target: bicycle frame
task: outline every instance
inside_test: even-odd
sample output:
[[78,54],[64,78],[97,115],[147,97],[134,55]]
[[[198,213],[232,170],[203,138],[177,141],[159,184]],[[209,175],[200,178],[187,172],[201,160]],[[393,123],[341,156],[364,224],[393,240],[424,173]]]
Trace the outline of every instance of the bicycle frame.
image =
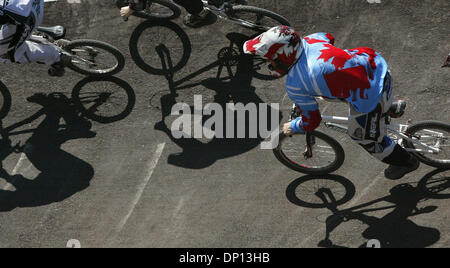
[[[54,43],[50,41],[46,38],[43,36],[42,36],[34,34],[30,36],[29,41],[34,42],[39,44],[48,45],[56,47],[61,51],[62,49],[54,44]],[[78,60],[80,62],[76,62],[74,63],[79,63],[81,62],[88,65],[89,66],[96,66],[96,64],[77,55],[64,51],[68,54],[74,59]]]
[[228,10],[227,9],[232,4],[226,1],[219,8],[213,5],[210,5],[207,0],[202,0],[205,9],[209,10],[214,13],[221,19],[227,20],[242,26],[251,28],[260,27],[260,26],[255,24],[249,23],[250,22],[244,20],[231,17],[227,14]]
[[[423,153],[434,154],[438,154],[441,150],[432,146],[427,145],[415,139],[413,139],[407,135],[405,133],[409,126],[404,124],[389,123],[387,126],[387,131],[391,133],[395,134],[400,137],[399,141],[406,140],[423,147],[427,149],[420,149],[404,148],[409,152]],[[347,133],[348,129],[346,126],[340,125],[336,123],[343,123],[347,124],[350,118],[346,117],[342,117],[323,115],[322,119],[326,127],[342,133]],[[443,133],[427,130],[430,134],[443,136]],[[439,143],[435,145],[439,147]]]

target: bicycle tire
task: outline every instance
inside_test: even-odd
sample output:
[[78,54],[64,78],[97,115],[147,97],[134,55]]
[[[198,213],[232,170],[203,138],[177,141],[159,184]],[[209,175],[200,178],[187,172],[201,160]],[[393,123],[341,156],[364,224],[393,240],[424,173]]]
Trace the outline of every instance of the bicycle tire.
[[2,101],[0,104],[2,105],[0,109],[0,119],[2,119],[6,117],[9,112],[11,107],[12,99],[11,95],[7,87],[0,81],[0,92],[2,100]]
[[149,20],[172,20],[177,18],[180,17],[181,13],[181,9],[176,5],[170,1],[166,0],[149,0],[146,4],[151,6],[154,3],[167,7],[169,9],[166,11],[172,11],[169,13],[155,13],[155,12],[151,10],[148,12],[144,10],[145,11],[138,11],[133,13],[133,16]]
[[291,136],[286,136],[282,131],[280,134],[279,143],[277,147],[273,151],[275,156],[282,164],[291,169],[295,171],[311,175],[325,175],[333,172],[337,170],[341,167],[344,162],[345,158],[345,154],[344,150],[340,144],[333,138],[324,133],[317,131],[310,132],[315,138],[320,140],[328,144],[335,154],[335,158],[332,162],[325,166],[321,167],[313,167],[297,163],[289,158],[283,151],[282,148],[283,143],[290,137],[301,136],[306,140],[304,134],[295,134]]
[[114,57],[116,61],[116,65],[106,70],[88,70],[80,68],[72,62],[67,66],[72,70],[81,74],[90,76],[101,77],[111,76],[118,73],[122,71],[125,65],[125,58],[123,54],[115,47],[107,43],[95,40],[81,39],[79,40],[75,40],[70,42],[64,49],[73,54],[72,50],[83,46],[97,48],[101,49],[108,52]]
[[[159,62],[160,67],[155,64],[146,62],[143,56],[140,54],[138,46],[139,39],[142,35],[144,31],[150,28],[155,27],[164,27],[176,33],[180,40],[183,48],[183,53],[180,59],[175,64],[174,62],[172,72],[180,71],[187,63],[190,57],[191,51],[191,44],[189,38],[182,28],[176,24],[172,22],[168,21],[145,21],[139,25],[134,31],[131,36],[129,44],[130,53],[133,60],[139,68],[148,73],[156,75],[163,75],[167,74],[167,70],[163,70],[161,63]],[[151,58],[160,59],[156,51],[155,50]]]
[[268,30],[273,27],[281,25],[287,26],[291,26],[290,22],[287,19],[280,15],[274,12],[261,8],[251,6],[241,5],[237,5],[232,7],[231,6],[230,18],[233,19],[239,19],[238,14],[240,13],[244,13],[244,12],[256,14],[257,16],[261,16],[270,18],[278,22],[278,24],[276,25],[271,25],[264,27],[258,27],[254,25],[253,26],[241,24],[244,27],[261,32],[267,31]]
[[[406,131],[407,135],[412,136],[416,135],[420,131],[426,129],[430,130],[434,130],[447,131],[449,134],[446,138],[447,145],[450,147],[450,124],[438,121],[428,120],[427,121],[423,121],[412,125],[408,127]],[[450,168],[450,159],[446,159],[440,160],[429,157],[424,154],[416,152],[412,153],[422,162],[430,166],[438,168]],[[406,148],[416,149],[416,148],[412,142],[408,140],[406,140],[405,144],[404,144]]]
[[[132,111],[135,105],[136,101],[136,97],[134,91],[128,83],[116,77],[112,76],[106,77],[88,77],[84,79],[77,83],[73,90],[71,95],[72,101],[85,117],[94,121],[105,124],[114,122],[119,121],[127,117]],[[85,107],[81,93],[85,85],[93,82],[109,82],[113,83],[117,85],[123,89],[127,97],[127,103],[124,109],[118,113],[111,116],[104,116],[96,114],[96,111],[89,111],[89,109]]]

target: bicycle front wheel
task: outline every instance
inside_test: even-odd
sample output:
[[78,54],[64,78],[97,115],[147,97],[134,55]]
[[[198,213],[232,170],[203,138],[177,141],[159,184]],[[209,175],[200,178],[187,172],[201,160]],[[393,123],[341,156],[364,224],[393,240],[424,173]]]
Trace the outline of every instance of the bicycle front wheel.
[[[433,167],[442,168],[450,168],[450,124],[437,121],[424,121],[411,125],[406,131],[407,135],[411,137],[413,141],[406,140],[404,147],[417,150],[423,150],[423,152],[413,152],[414,155],[422,162]],[[438,152],[430,153],[430,149],[425,146],[428,146],[438,150]]]
[[312,157],[306,157],[305,153],[307,146],[305,134],[295,134],[291,136],[287,136],[282,133],[280,135],[279,145],[273,151],[277,159],[286,166],[291,169],[303,173],[313,175],[323,175],[331,173],[340,168],[344,162],[345,158],[345,154],[341,145],[333,138],[319,131],[311,132],[314,142],[312,148]]
[[125,59],[122,53],[118,49],[111,45],[97,40],[76,40],[71,42],[63,48],[73,55],[72,61],[68,67],[73,70],[84,75],[100,77],[110,76],[118,73],[125,67]]
[[229,19],[247,28],[260,32],[264,32],[276,26],[284,25],[285,26],[291,26],[290,22],[282,16],[273,12],[264,9],[251,6],[238,5],[232,7],[231,12],[227,15],[229,15]]
[[133,15],[137,17],[149,20],[170,20],[178,18],[181,14],[181,10],[175,4],[170,1],[166,0],[148,0],[146,9],[142,11],[134,12]]

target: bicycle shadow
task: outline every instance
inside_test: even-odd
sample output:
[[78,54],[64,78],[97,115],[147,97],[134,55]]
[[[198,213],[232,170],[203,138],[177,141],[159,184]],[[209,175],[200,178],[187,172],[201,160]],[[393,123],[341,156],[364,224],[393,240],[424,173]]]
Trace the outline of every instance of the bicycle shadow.
[[[244,125],[238,124],[236,117],[236,112],[222,112],[221,122],[228,122],[233,119],[232,125],[224,124],[223,133],[227,133],[227,128],[231,128],[235,131],[233,137],[237,137],[237,128],[245,128],[245,138],[219,138],[215,136],[206,142],[196,139],[191,136],[184,138],[176,138],[170,127],[166,124],[166,119],[171,116],[172,109],[176,103],[179,91],[201,86],[214,92],[214,103],[219,104],[223,111],[227,111],[227,106],[230,102],[244,105],[255,104],[257,108],[259,104],[264,104],[263,100],[255,93],[255,89],[252,85],[253,73],[248,71],[253,68],[253,59],[251,55],[230,53],[225,47],[219,53],[223,58],[178,81],[173,80],[175,72],[171,69],[171,60],[169,51],[162,46],[158,52],[165,71],[165,75],[169,83],[170,92],[160,98],[162,119],[155,125],[155,129],[159,130],[167,134],[170,140],[184,150],[180,153],[169,155],[168,163],[176,166],[193,169],[201,169],[211,166],[218,160],[236,156],[256,148],[264,139],[260,137],[251,137],[250,128],[256,126],[258,130],[261,122],[267,118],[266,126],[270,129],[278,127],[281,120],[281,112],[277,109],[269,108],[266,114],[262,114],[258,108],[256,112],[256,122],[251,120],[250,116],[246,115]],[[183,84],[204,72],[218,66],[217,77],[204,79],[199,82],[188,84]],[[278,121],[276,126],[271,125],[271,115],[278,113]],[[213,116],[202,115],[202,124]],[[248,39],[244,36],[240,36],[241,43]],[[195,106],[190,106],[190,110],[194,111]],[[218,127],[214,125],[213,131]],[[226,74],[222,77],[224,70]]]
[[[155,125],[155,129],[162,131],[167,134],[171,141],[183,150],[181,153],[168,155],[168,163],[176,166],[193,169],[201,169],[209,167],[219,160],[236,156],[247,152],[259,146],[265,140],[259,137],[255,138],[249,138],[250,124],[260,124],[257,122],[251,122],[248,117],[245,120],[246,138],[217,138],[216,136],[207,142],[203,142],[199,139],[191,137],[184,138],[176,138],[171,130],[166,123],[166,117],[169,116],[172,108],[176,103],[174,95],[169,94],[161,97],[162,116],[161,121]],[[223,110],[226,110],[227,100],[231,97],[236,101],[245,105],[251,103],[259,104],[264,102],[258,96],[251,91],[238,94],[235,93],[230,95],[223,93],[234,91],[235,87],[230,88],[231,83],[224,83],[216,79],[212,79],[204,81],[204,85],[214,91],[219,91],[215,97],[216,103],[220,104]],[[225,112],[222,116],[222,122],[226,122],[230,115]],[[232,128],[235,130],[241,126],[235,121]],[[202,116],[202,122],[207,121],[211,116]],[[278,110],[272,109],[267,113],[279,113]],[[257,111],[258,122],[262,115]],[[226,133],[228,125],[223,127],[223,132]],[[232,118],[236,118],[233,112]],[[195,108],[191,106],[191,111]],[[270,121],[266,123],[270,126]]]
[[[12,152],[22,152],[35,168],[40,171],[39,175],[33,179],[25,177],[19,174],[11,175],[1,167],[0,176],[16,189],[12,191],[6,187],[0,190],[0,212],[10,211],[18,207],[36,207],[62,201],[87,188],[94,175],[94,169],[90,164],[64,150],[60,147],[69,140],[95,137],[95,133],[91,131],[92,123],[80,116],[69,103],[68,98],[61,94],[36,94],[28,98],[28,101],[42,106],[42,109],[30,117],[14,126],[24,125],[44,115],[43,120],[36,129],[30,130],[32,134],[30,138],[26,140],[24,146],[11,147],[10,140],[2,139],[2,147],[1,162]],[[61,130],[60,119],[65,120],[66,126]],[[2,128],[3,138],[8,134]]]
[[[10,184],[0,190],[0,211],[10,211],[18,207],[35,207],[62,201],[87,188],[95,173],[92,165],[62,149],[62,145],[69,141],[77,139],[87,139],[96,137],[96,133],[92,131],[92,121],[104,124],[120,121],[127,117],[132,111],[135,104],[135,92],[127,82],[113,76],[100,78],[87,77],[78,82],[73,89],[70,98],[61,93],[51,93],[47,95],[40,93],[35,94],[27,99],[28,102],[36,104],[42,107],[39,111],[23,120],[5,128],[0,119],[0,177],[6,180]],[[13,153],[21,153],[21,158],[26,158],[40,173],[34,178],[27,178],[19,174],[9,174],[3,167],[3,161]],[[10,137],[31,133],[31,137],[27,139],[23,147],[19,144],[13,146]],[[41,118],[45,117],[35,129],[16,130]],[[66,124],[61,124],[62,119]],[[14,186],[15,191],[11,191]]]
[[[344,203],[336,199],[332,189],[322,188],[318,190],[315,194],[317,198],[323,201],[322,206],[330,210],[333,214],[326,218],[326,233],[325,238],[317,244],[319,247],[338,248],[344,247],[333,243],[331,239],[331,234],[335,230],[342,224],[349,221],[356,220],[368,225],[367,229],[363,231],[362,235],[365,239],[370,240],[375,239],[381,242],[381,248],[419,248],[428,247],[434,244],[440,240],[440,232],[438,229],[421,226],[414,222],[410,218],[418,215],[431,213],[437,210],[438,206],[429,206],[422,208],[418,208],[419,204],[425,200],[434,199],[450,199],[450,194],[447,193],[450,188],[450,176],[442,174],[448,170],[442,170],[438,169],[431,172],[422,178],[416,187],[410,184],[401,184],[392,188],[389,195],[366,203],[342,210],[338,210],[338,206]],[[392,210],[383,217],[379,217],[367,215],[369,213],[385,211],[386,210]],[[393,204],[375,208],[369,207],[382,202]],[[291,187],[289,191],[291,195],[295,195],[296,188],[301,184]],[[359,247],[367,247],[366,242]],[[296,204],[301,205],[298,201]]]

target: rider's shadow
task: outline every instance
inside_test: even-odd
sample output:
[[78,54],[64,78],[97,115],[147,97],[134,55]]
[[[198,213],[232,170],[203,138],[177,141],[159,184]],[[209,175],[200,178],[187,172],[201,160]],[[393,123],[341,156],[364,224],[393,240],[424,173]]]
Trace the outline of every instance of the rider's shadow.
[[[438,207],[431,206],[419,209],[418,205],[424,196],[421,190],[409,184],[401,184],[390,190],[390,196],[386,197],[385,201],[389,202],[395,205],[394,210],[381,218],[372,217],[357,212],[353,217],[369,225],[369,226],[361,235],[368,240],[375,239],[381,242],[381,248],[424,248],[432,245],[440,240],[440,233],[437,229],[428,227],[420,226],[409,218],[422,214],[433,213]],[[365,247],[366,245],[360,246]]]
[[[235,131],[235,137],[237,128],[244,126],[246,131],[245,138],[218,138],[216,136],[206,142],[190,137],[186,138],[175,138],[171,130],[171,127],[167,125],[166,118],[170,116],[172,108],[177,102],[177,89],[171,87],[171,93],[160,97],[162,117],[161,121],[156,124],[155,128],[166,133],[171,140],[183,150],[181,153],[169,155],[168,163],[177,166],[194,169],[202,169],[212,165],[219,160],[239,155],[249,151],[260,145],[264,139],[259,135],[256,137],[252,137],[249,132],[250,128],[256,126],[259,130],[260,117],[267,118],[267,129],[272,129],[278,127],[279,121],[276,126],[272,126],[270,121],[272,114],[277,113],[279,119],[281,114],[279,109],[269,108],[267,114],[261,114],[259,109],[256,110],[257,116],[251,119],[246,115],[244,125],[238,124],[235,119],[232,127]],[[214,99],[214,103],[221,105],[222,111],[226,111],[226,107],[228,103],[253,104],[257,107],[264,103],[255,92],[255,88],[251,86],[253,75],[249,70],[253,65],[252,57],[248,55],[240,55],[236,59],[235,72],[231,71],[229,66],[225,66],[230,76],[225,79],[219,77],[202,80],[199,84],[209,89],[215,92]],[[226,122],[231,117],[236,118],[236,114],[231,115],[223,112],[222,122]],[[222,133],[226,133],[228,127],[232,125],[224,124]],[[211,116],[203,116],[202,121],[203,123]],[[181,89],[189,88],[198,85],[196,84]],[[192,112],[194,107],[190,107]],[[219,72],[223,69],[219,68]]]
[[[326,218],[326,234],[325,239],[320,242],[318,246],[334,248],[339,247],[332,242],[331,236],[332,232],[342,224],[348,221],[357,220],[369,226],[362,234],[365,239],[370,240],[375,239],[381,242],[381,248],[422,248],[430,246],[434,244],[440,240],[440,233],[437,229],[428,227],[420,226],[411,219],[411,217],[434,212],[438,207],[432,206],[418,208],[421,201],[433,198],[445,199],[450,197],[445,191],[450,188],[450,176],[438,177],[444,171],[440,170],[436,170],[426,175],[416,187],[409,184],[401,184],[395,187],[390,190],[390,195],[350,208],[342,210],[338,210],[337,206],[342,204],[341,200],[336,200],[330,189],[324,188],[320,189],[314,194],[325,203],[327,208],[334,213]],[[290,195],[295,195],[294,191],[301,183],[294,183],[288,189],[288,197],[290,201],[298,205],[304,205],[298,201],[299,197],[292,198]],[[392,211],[382,217],[378,217],[367,215],[368,213],[387,210],[392,208]],[[383,207],[371,208],[369,207],[380,202],[386,202],[392,204]],[[361,247],[366,247],[368,243],[364,243]],[[443,191],[445,194],[438,194]]]
[[[10,175],[2,168],[1,176],[15,187],[15,191],[0,189],[0,211],[10,211],[18,207],[35,207],[61,201],[88,187],[94,175],[94,169],[90,164],[65,151],[60,147],[68,140],[94,137],[95,133],[90,130],[91,123],[78,115],[64,95],[60,94],[51,94],[47,96],[38,93],[27,99],[31,102],[37,103],[43,107],[38,113],[45,116],[44,120],[38,126],[22,148],[22,151],[33,165],[41,173],[35,178],[31,180],[20,175]],[[66,127],[61,130],[60,119],[65,121]],[[36,119],[36,115],[29,118]]]

